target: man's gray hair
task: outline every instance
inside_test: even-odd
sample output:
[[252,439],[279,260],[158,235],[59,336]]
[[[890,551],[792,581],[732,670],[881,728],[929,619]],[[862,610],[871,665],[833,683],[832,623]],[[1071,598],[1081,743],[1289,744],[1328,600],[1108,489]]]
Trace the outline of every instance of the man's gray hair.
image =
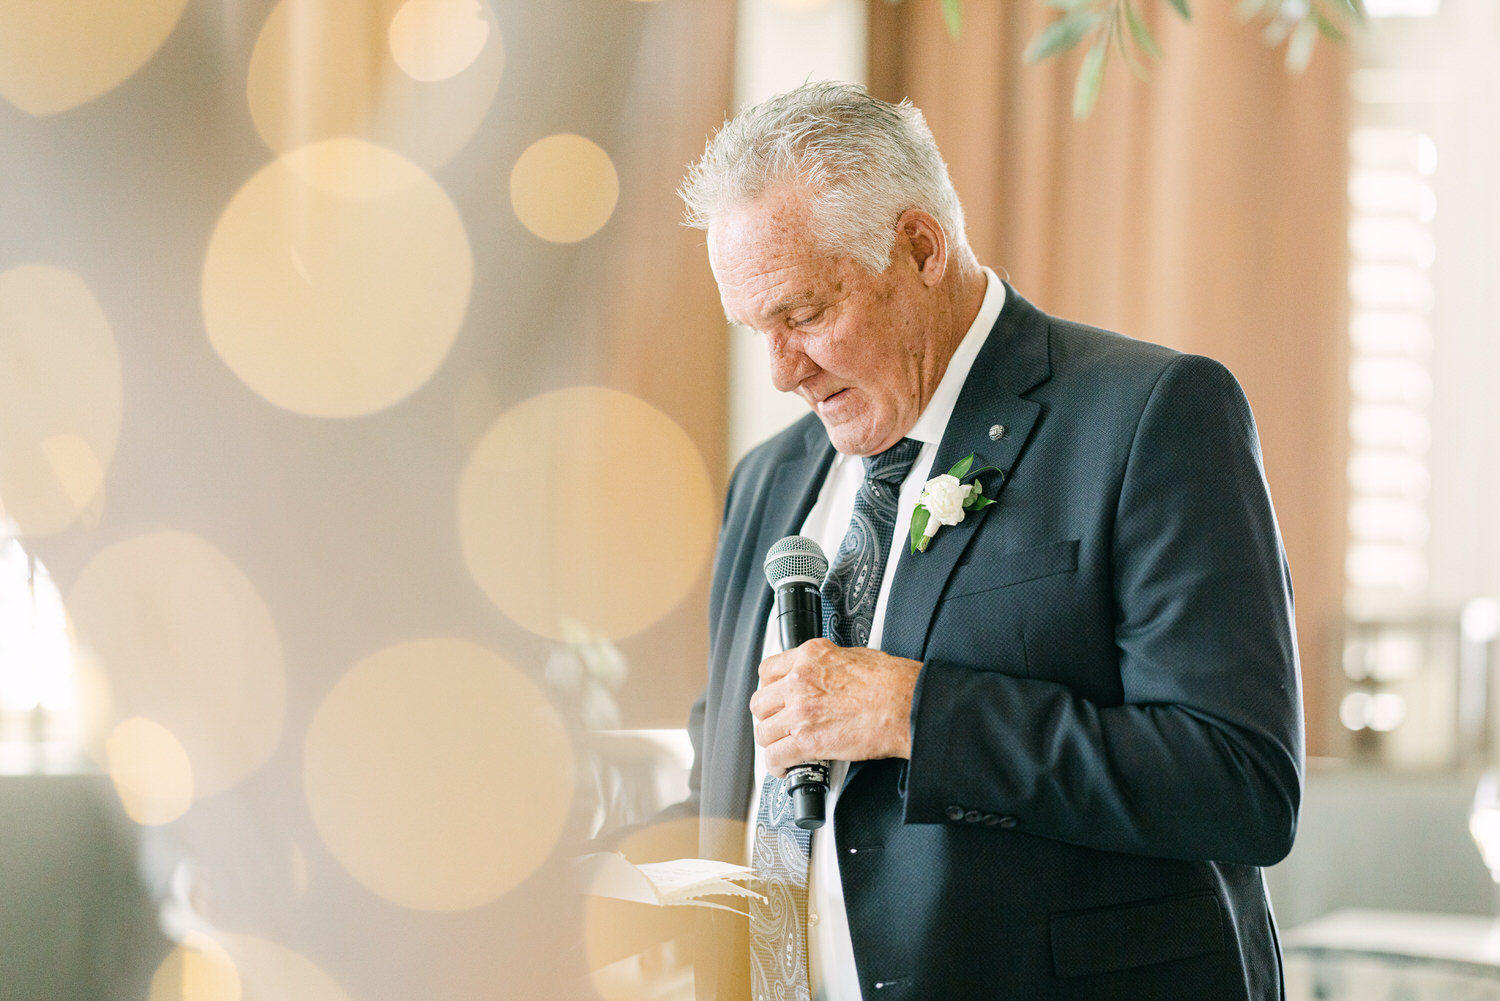
[[851,257],[874,275],[889,267],[898,216],[912,207],[929,212],[943,228],[951,247],[965,245],[963,210],[925,118],[907,99],[896,105],[871,97],[861,85],[821,82],[808,84],[740,112],[713,136],[702,157],[690,167],[679,192],[687,207],[686,224],[706,230],[712,219],[780,186],[797,183],[809,189],[819,244],[828,252]]

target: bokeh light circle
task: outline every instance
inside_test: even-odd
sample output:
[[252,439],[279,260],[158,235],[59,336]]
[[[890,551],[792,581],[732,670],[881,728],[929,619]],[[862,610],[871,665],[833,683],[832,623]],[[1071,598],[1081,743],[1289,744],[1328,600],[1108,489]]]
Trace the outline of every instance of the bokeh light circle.
[[330,975],[300,953],[279,944],[254,936],[216,932],[213,937],[191,932],[160,966],[153,977],[148,1001],[325,1001],[351,1001],[350,996]]
[[406,0],[391,20],[389,34],[391,54],[398,66],[411,78],[424,82],[434,82],[452,78],[468,69],[479,57],[488,43],[493,25],[484,15],[483,6],[478,0]]
[[270,402],[295,412],[324,417],[358,417],[393,405],[425,383],[445,359],[462,325],[472,287],[473,259],[462,219],[444,191],[420,168],[391,151],[360,140],[342,138],[296,150],[260,171],[231,199],[211,238],[204,268],[203,301],[206,327],[213,347],[238,377]]
[[510,196],[513,210],[524,226],[535,235],[550,242],[571,243],[586,239],[603,227],[613,213],[619,194],[618,176],[610,156],[597,144],[579,135],[560,132],[530,145],[517,160],[510,177]]
[[448,637],[411,641],[375,653],[351,669],[330,692],[317,711],[306,735],[304,767],[305,793],[315,825],[329,851],[355,879],[381,897],[406,907],[432,911],[462,911],[494,901],[534,873],[554,848],[574,796],[573,754],[560,717],[533,683],[500,657],[473,643]]
[[713,492],[702,456],[684,430],[656,408],[626,393],[598,387],[575,387],[535,396],[503,414],[474,448],[459,485],[459,524],[465,560],[480,587],[509,618],[538,635],[566,642],[565,621],[579,622],[590,635],[615,640],[637,633],[664,617],[688,592],[708,557],[718,523]]
[[187,0],[67,0],[63,2],[31,2],[10,0],[0,3],[0,95],[30,115],[41,116],[71,109],[103,95],[130,77],[155,54],[175,28]]
[[82,515],[97,515],[104,476],[115,450],[122,419],[123,387],[119,355],[110,325],[96,298],[78,275],[55,267],[24,266],[0,273],[0,504],[26,535],[46,535],[66,529]]
[[243,1001],[244,993],[238,968],[222,945],[202,933],[190,932],[179,945],[171,951],[155,972],[149,988],[148,1001]]
[[272,149],[281,154],[311,143],[338,137],[360,137],[394,149],[429,170],[447,162],[475,133],[497,94],[505,59],[498,23],[488,2],[460,0],[281,0],[266,20],[251,57],[247,87],[249,104],[257,130]]
[[[105,548],[81,572],[65,600],[77,633],[104,672],[116,720],[142,716],[161,726],[187,752],[195,795],[219,793],[257,769],[274,751],[284,727],[286,692],[285,668],[279,636],[267,607],[248,579],[223,553],[201,538],[185,532],[160,531],[134,537]],[[175,766],[166,765],[165,781]]]
[[134,717],[116,725],[104,742],[108,772],[125,811],[132,820],[143,825],[158,825],[168,823],[185,814],[193,801],[193,772],[187,752],[173,734],[159,723],[142,717]]

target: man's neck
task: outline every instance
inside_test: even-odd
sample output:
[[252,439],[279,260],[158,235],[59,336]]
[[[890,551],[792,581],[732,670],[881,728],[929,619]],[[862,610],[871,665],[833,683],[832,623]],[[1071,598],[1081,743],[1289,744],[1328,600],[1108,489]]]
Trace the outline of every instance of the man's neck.
[[953,342],[950,350],[956,350],[958,344],[972,325],[980,310],[985,296],[987,281],[983,270],[972,253],[967,247],[954,263],[957,267],[953,293]]
[[[978,315],[984,300],[987,284],[986,276],[971,251],[965,246],[962,253],[956,255],[950,266],[951,275],[946,320],[940,324],[941,334],[935,346],[934,356],[937,361],[931,383],[931,391],[935,389],[944,372],[949,361]],[[923,406],[929,401],[924,399]]]

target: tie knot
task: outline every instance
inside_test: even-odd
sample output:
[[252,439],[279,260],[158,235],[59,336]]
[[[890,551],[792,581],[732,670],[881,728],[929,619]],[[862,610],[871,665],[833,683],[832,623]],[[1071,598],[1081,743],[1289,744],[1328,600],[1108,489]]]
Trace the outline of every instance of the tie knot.
[[884,482],[899,482],[904,479],[910,470],[922,446],[920,441],[904,437],[897,443],[877,455],[863,457],[867,480],[878,480]]

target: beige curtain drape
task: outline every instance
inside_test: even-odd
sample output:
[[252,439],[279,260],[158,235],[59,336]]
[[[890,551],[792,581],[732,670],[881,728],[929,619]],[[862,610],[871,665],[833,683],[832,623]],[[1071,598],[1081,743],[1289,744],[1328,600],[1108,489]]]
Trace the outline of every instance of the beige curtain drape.
[[1162,2],[1138,3],[1165,54],[1147,81],[1137,80],[1114,54],[1092,117],[1079,123],[1071,115],[1072,86],[1082,52],[1034,66],[1023,61],[1025,46],[1057,14],[1038,0],[964,0],[961,37],[949,38],[936,0],[871,1],[871,91],[887,100],[908,97],[924,111],[952,169],[977,254],[1044,310],[1223,360],[1243,383],[1257,416],[1267,470],[1293,573],[1311,753],[1323,749],[1342,604],[1345,496],[1347,51],[1324,40],[1302,76],[1287,73],[1282,49],[1265,46],[1258,25],[1237,22],[1230,0],[1196,0],[1192,24],[1185,24]]

